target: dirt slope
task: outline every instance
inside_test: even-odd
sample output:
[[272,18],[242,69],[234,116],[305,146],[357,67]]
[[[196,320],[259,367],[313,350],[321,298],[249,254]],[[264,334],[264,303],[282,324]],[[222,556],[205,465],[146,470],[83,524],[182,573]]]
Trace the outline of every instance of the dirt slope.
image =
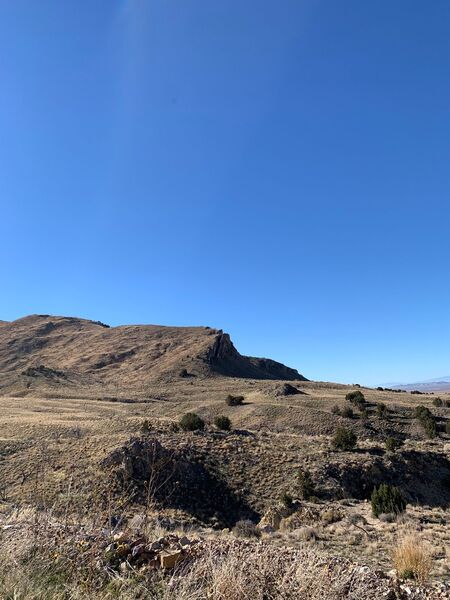
[[221,375],[259,379],[306,380],[297,371],[272,360],[242,356],[234,347],[228,335],[219,330],[206,327],[169,327],[150,325],[132,325],[109,327],[101,323],[77,318],[42,315],[33,315],[11,322],[0,322],[0,385],[5,389],[22,386],[26,389],[40,384],[45,385],[86,387],[100,385],[104,382],[120,391],[143,386],[151,382],[182,377]]

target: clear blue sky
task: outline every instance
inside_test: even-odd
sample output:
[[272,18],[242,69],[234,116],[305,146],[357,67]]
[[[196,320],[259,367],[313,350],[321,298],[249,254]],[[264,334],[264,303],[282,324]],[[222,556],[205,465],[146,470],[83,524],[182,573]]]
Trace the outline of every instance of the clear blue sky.
[[372,384],[388,380],[412,381],[450,373],[450,5],[447,0],[420,1],[222,0],[18,0],[0,2],[0,318],[11,320],[32,312],[80,316],[115,323],[149,323],[217,326],[229,332],[241,352],[272,357],[296,367],[309,378]]

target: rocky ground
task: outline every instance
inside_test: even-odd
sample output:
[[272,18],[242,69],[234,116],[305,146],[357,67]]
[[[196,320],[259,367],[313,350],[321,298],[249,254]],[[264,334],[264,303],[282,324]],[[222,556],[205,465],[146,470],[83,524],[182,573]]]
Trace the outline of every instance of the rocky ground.
[[[189,377],[179,373],[169,381],[150,381],[142,388],[108,384],[91,387],[58,387],[48,374],[27,372],[23,377],[33,379],[33,385],[15,391],[8,388],[0,398],[0,530],[2,550],[1,598],[225,598],[254,598],[248,590],[269,577],[265,564],[281,563],[271,598],[305,598],[448,598],[450,538],[449,527],[450,485],[449,436],[444,430],[450,417],[449,396],[422,395],[298,380],[287,382],[214,375]],[[395,579],[393,554],[404,539],[412,537],[431,559],[427,582]],[[399,487],[408,503],[404,514],[375,519],[368,500],[375,484],[388,483]],[[351,451],[338,451],[331,441],[339,426],[355,432],[357,444]],[[204,431],[180,432],[177,421],[187,412],[196,412],[207,422]],[[425,405],[433,416],[438,435],[430,439],[414,412],[417,405]],[[308,470],[315,490],[307,502],[299,493],[298,472]],[[364,411],[345,399],[350,391],[361,391],[365,396]],[[231,418],[231,431],[219,431],[213,421],[219,414]],[[48,591],[48,574],[57,565],[62,566],[51,596]],[[238,590],[226,595],[223,589],[234,590],[224,574],[225,568],[234,569]],[[391,436],[403,443],[396,451],[387,451],[385,440]],[[242,405],[230,406],[225,402],[228,394],[243,396]],[[242,539],[237,523],[249,519],[248,538]],[[294,503],[288,508],[279,500],[284,493],[292,497]],[[195,592],[192,581],[201,579],[203,587]],[[312,588],[330,591],[314,597]],[[290,578],[295,588],[281,586]],[[238,565],[247,564],[248,577]]]

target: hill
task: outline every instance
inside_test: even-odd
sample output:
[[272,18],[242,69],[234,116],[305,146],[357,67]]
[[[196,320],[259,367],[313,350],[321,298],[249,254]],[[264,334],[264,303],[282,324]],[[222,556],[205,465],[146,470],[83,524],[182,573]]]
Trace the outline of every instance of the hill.
[[182,377],[224,376],[255,379],[307,380],[295,370],[270,359],[243,356],[235,349],[229,335],[220,330],[207,327],[171,327],[152,325],[130,325],[110,327],[100,322],[77,318],[43,315],[33,315],[10,322],[0,322],[0,371],[4,388],[34,388],[38,386],[87,388],[105,385],[122,391],[141,389],[152,382],[173,380]]

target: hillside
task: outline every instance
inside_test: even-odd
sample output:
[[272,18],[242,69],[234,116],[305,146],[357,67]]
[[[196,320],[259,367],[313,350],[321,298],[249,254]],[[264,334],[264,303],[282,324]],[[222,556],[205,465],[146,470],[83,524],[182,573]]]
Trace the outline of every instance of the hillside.
[[89,388],[105,384],[120,391],[142,389],[151,382],[172,380],[185,377],[222,375],[241,378],[262,379],[307,380],[296,371],[270,359],[243,356],[236,350],[227,333],[207,327],[170,327],[151,325],[130,325],[110,327],[102,323],[78,318],[41,315],[33,315],[10,322],[0,322],[0,372],[2,376],[1,386],[6,389],[29,389],[37,386]]
[[[111,585],[121,582],[116,598],[216,599],[265,597],[269,580],[273,600],[296,598],[340,600],[368,598],[404,600],[403,585],[411,600],[438,600],[448,597],[450,475],[449,446],[450,398],[305,380],[298,372],[272,360],[241,356],[225,332],[205,327],[170,327],[139,325],[114,327],[82,319],[36,315],[0,324],[0,529],[3,543],[0,555],[0,598],[60,600],[71,589],[71,597],[110,600]],[[398,548],[413,534],[413,543],[431,560],[423,579],[429,581],[424,592],[413,583],[392,575],[392,548]],[[383,484],[396,485],[407,506],[405,512],[374,515],[369,501],[374,488]],[[234,595],[217,595],[215,586],[223,575],[200,575],[216,566],[235,577],[241,564],[249,594],[242,594],[242,581]],[[344,448],[335,445],[335,437],[341,428],[355,435],[355,446]],[[184,430],[183,417],[195,412],[203,425],[194,431]],[[433,434],[416,414],[420,405],[434,425]],[[192,581],[196,596],[186,595],[176,586]],[[312,489],[302,489],[302,475],[308,475]],[[154,585],[159,594],[147,595]],[[331,578],[324,581],[324,565]],[[204,590],[195,588],[200,577]]]

